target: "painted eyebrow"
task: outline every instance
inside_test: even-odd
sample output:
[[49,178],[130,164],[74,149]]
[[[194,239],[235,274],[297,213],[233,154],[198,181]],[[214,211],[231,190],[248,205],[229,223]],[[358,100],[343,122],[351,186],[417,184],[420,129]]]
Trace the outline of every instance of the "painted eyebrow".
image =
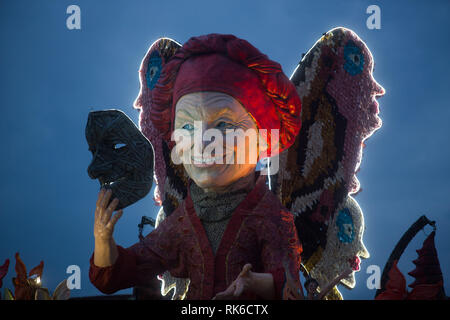
[[223,120],[228,120],[235,121],[236,119],[237,114],[236,113],[231,111],[227,108],[223,107],[220,111],[219,110],[216,116],[216,121]]
[[234,115],[235,117],[235,113],[231,112],[230,111],[228,108],[222,108],[218,115],[218,117],[221,117],[226,116],[232,118],[233,118]]
[[191,118],[193,118],[191,113],[184,109],[183,109],[176,111],[177,115],[179,113],[181,114],[182,113],[187,116]]
[[[233,120],[234,119],[236,115],[227,108],[224,107],[223,109],[222,107],[217,116],[217,119],[226,117],[227,118],[231,120]],[[177,113],[183,114],[191,118],[192,119],[194,118],[190,112],[189,112],[185,109],[180,109],[182,110],[178,110]]]

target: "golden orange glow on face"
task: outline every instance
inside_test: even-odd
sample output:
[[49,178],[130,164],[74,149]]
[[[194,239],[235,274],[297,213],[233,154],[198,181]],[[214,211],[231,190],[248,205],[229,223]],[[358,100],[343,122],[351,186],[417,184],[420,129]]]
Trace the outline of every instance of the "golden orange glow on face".
[[[197,185],[206,190],[219,191],[239,179],[249,174],[255,170],[257,161],[257,143],[252,143],[252,138],[246,139],[243,135],[249,132],[254,132],[257,139],[258,130],[255,122],[243,106],[231,96],[220,92],[199,92],[185,95],[176,103],[175,123],[174,130],[184,129],[185,134],[193,138],[190,143],[185,145],[177,151],[180,157],[190,161],[183,161],[183,165],[187,173]],[[216,130],[224,135],[222,141],[210,141],[204,137],[201,141],[201,145],[194,143],[194,137],[199,129],[203,132],[210,130]],[[225,135],[231,130],[235,130],[237,139],[244,138],[245,143],[244,150],[238,150],[239,144],[229,144]],[[239,161],[241,154],[245,154],[245,161]],[[211,148],[214,142],[218,148]]]

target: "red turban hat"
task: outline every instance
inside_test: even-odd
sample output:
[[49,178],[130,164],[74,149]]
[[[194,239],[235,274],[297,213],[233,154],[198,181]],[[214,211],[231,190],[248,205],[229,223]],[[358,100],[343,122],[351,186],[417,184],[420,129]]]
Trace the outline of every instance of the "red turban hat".
[[[162,134],[171,147],[175,144],[170,140],[173,129],[176,103],[182,96],[190,93],[206,91],[213,91],[225,93],[237,99],[254,119],[259,130],[267,128],[267,145],[272,148],[272,156],[284,150],[293,144],[301,126],[301,102],[294,86],[283,72],[279,64],[271,60],[248,42],[231,35],[211,34],[198,37],[194,37],[187,41],[163,67],[160,78],[152,93],[153,106],[151,110],[150,118],[154,125]],[[270,129],[279,129],[279,145],[275,146],[271,145]]]

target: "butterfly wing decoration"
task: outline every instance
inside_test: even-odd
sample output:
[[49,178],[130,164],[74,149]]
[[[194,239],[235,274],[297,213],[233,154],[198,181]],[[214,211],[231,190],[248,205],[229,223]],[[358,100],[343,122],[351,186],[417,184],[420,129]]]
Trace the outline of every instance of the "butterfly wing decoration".
[[[354,288],[356,282],[354,273],[360,270],[360,258],[369,258],[369,254],[363,242],[364,222],[363,213],[355,199],[351,196],[347,196],[342,203],[337,208],[335,213],[328,226],[326,237],[326,246],[320,254],[327,259],[321,259],[311,268],[309,273],[311,277],[317,280],[320,288],[328,287],[328,284],[336,278],[336,274],[340,274],[350,266],[353,272],[339,281],[348,288]],[[326,298],[331,300],[342,299],[342,296],[336,286],[330,292],[326,294]]]
[[134,103],[134,108],[139,109],[140,111],[139,125],[141,130],[154,147],[155,155],[155,171],[154,178],[156,182],[155,195],[155,201],[160,206],[162,205],[166,214],[169,215],[175,210],[187,194],[187,179],[181,166],[174,165],[170,157],[170,150],[168,145],[159,132],[154,126],[150,118],[150,111],[152,107],[152,91],[158,81],[163,67],[181,46],[178,42],[169,38],[160,38],[151,45],[144,58],[141,64],[139,73],[140,77],[140,91],[138,96]]
[[[320,261],[329,265],[337,263],[348,265],[348,257],[335,257],[344,261],[332,261],[322,254],[327,246],[328,230],[335,215],[349,199],[349,195],[357,193],[361,188],[355,175],[361,162],[363,142],[376,130],[381,126],[381,120],[378,116],[378,105],[376,97],[384,94],[384,90],[374,79],[372,75],[374,62],[370,51],[364,42],[351,30],[339,27],[331,30],[324,34],[304,56],[291,77],[302,101],[302,127],[294,144],[279,156],[280,168],[276,175],[271,176],[271,188],[280,198],[283,205],[295,215],[295,224],[303,247],[302,262],[310,273]],[[322,278],[333,279],[339,274],[328,274]],[[342,298],[337,293],[336,298]]]
[[[158,214],[156,221],[156,228],[162,220],[173,212],[181,203],[187,194],[187,183],[188,179],[184,172],[182,165],[175,165],[172,161],[170,155],[170,149],[163,137],[154,126],[150,118],[150,111],[152,107],[152,91],[158,81],[163,67],[181,46],[177,41],[167,38],[160,38],[151,45],[142,62],[140,68],[140,92],[134,104],[135,108],[140,110],[139,126],[141,130],[153,146],[155,154],[155,167],[154,178],[156,183],[154,200],[155,199],[157,205],[162,206]],[[161,291],[164,296],[166,295],[173,289],[172,299],[183,299],[187,291],[189,284],[189,279],[184,279],[172,277],[169,272],[166,272],[159,277],[162,286]]]

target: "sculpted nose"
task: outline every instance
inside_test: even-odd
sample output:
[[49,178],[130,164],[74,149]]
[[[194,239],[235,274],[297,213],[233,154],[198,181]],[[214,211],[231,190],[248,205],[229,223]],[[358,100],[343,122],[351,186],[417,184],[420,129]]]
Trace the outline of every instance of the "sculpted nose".
[[143,107],[143,98],[141,92],[135,100],[133,104],[133,107],[136,109],[142,109]]
[[364,244],[360,244],[362,245],[360,249],[359,255],[361,258],[366,259],[370,257],[370,254]]
[[96,153],[93,158],[91,163],[88,167],[87,171],[90,178],[93,179],[97,179],[103,175],[110,169],[111,165],[105,161],[100,157],[98,153]]
[[95,156],[91,163],[88,167],[87,171],[90,178],[93,179],[97,179],[99,177],[99,173],[98,166],[96,164],[96,158]]
[[214,139],[210,139],[211,134],[208,134],[208,130],[213,128],[204,121],[195,121],[195,125],[194,142],[193,147],[198,149],[196,150],[199,151],[203,152],[206,146],[210,144],[210,143],[214,141]]
[[375,81],[374,82],[374,92],[375,96],[383,96],[385,93],[385,89],[379,84]]

